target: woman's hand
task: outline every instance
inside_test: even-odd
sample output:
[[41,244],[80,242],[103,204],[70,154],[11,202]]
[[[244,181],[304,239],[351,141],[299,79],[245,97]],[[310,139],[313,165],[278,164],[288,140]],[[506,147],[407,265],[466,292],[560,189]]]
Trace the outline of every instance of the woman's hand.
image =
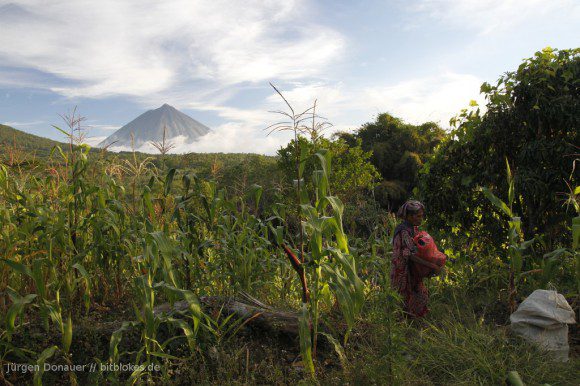
[[414,262],[421,264],[430,268],[439,272],[440,268],[439,266],[435,264],[425,260],[421,258],[414,254],[410,254],[410,259]]
[[421,264],[430,268],[434,271],[433,272],[430,276],[435,276],[440,274],[443,267],[438,266],[438,265],[425,260],[421,258],[414,254],[410,254],[410,259],[414,262]]
[[444,268],[436,265],[435,264],[435,268],[433,268],[433,273],[430,275],[431,277],[440,275],[442,273],[443,269]]

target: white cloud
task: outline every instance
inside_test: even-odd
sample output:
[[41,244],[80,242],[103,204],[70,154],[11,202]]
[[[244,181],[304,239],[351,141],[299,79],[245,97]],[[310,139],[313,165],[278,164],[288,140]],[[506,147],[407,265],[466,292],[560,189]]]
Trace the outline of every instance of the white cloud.
[[242,152],[249,153],[274,154],[279,147],[289,141],[289,135],[277,135],[267,136],[262,127],[249,127],[242,123],[227,123],[217,127],[213,131],[202,137],[198,141],[184,147],[187,151],[202,152]]
[[410,123],[418,124],[428,121],[438,122],[442,127],[448,127],[449,119],[459,113],[461,109],[469,105],[470,100],[476,100],[480,106],[485,106],[485,100],[479,93],[480,87],[483,81],[475,76],[467,74],[458,74],[450,72],[402,82],[389,86],[364,88],[361,99],[367,104],[375,107],[378,111],[391,113],[402,118]]
[[192,109],[216,112],[222,119],[232,122],[244,123],[246,126],[257,127],[272,119],[272,114],[268,112],[268,108],[265,104],[257,102],[258,108],[252,109],[247,109],[208,103],[202,103],[192,102],[184,106]]
[[[445,0],[419,0],[409,4],[408,8],[413,14],[412,18],[423,17],[438,21],[446,25],[477,31],[481,35],[497,33],[503,33],[524,23],[531,24],[541,23],[544,18],[553,18],[557,16],[561,16],[577,22],[580,14],[580,3],[574,0]],[[408,20],[412,25],[417,26],[417,20]]]
[[[262,129],[279,119],[268,110],[286,109],[283,102],[273,91],[263,101],[251,96],[253,108],[233,107],[232,97],[244,98],[244,91],[272,80],[290,89],[282,91],[298,110],[306,109],[318,98],[318,111],[336,126],[329,133],[338,129],[356,128],[380,112],[389,112],[414,124],[432,120],[444,125],[474,98],[482,102],[478,92],[482,79],[450,68],[419,78],[409,78],[383,83],[376,79],[372,86],[341,82],[329,68],[331,64],[343,64],[347,39],[335,30],[309,18],[312,8],[309,0],[249,0],[245,2],[220,0],[175,0],[162,2],[147,0],[56,1],[22,0],[7,3],[0,0],[0,64],[0,85],[50,89],[68,97],[104,97],[123,94],[149,108],[167,102],[179,108],[213,112],[225,122],[192,145],[176,138],[176,152],[197,151],[257,152],[271,154],[289,139],[286,135],[267,136]],[[417,23],[439,23],[484,34],[493,33],[552,14],[560,7],[568,6],[576,15],[579,7],[570,0],[555,0],[551,2],[512,0],[419,0],[408,6]],[[119,128],[113,125],[93,125],[99,135]],[[93,137],[90,142],[96,145],[103,137]]]
[[[292,89],[284,92],[284,96],[301,108],[308,108],[318,97],[318,107],[321,115],[327,117],[335,126],[333,131],[359,127],[377,113],[388,112],[410,123],[418,124],[430,121],[438,122],[442,127],[448,127],[449,119],[458,114],[461,109],[469,105],[470,100],[476,100],[480,106],[485,106],[485,100],[478,92],[483,81],[474,75],[453,73],[449,71],[421,78],[401,81],[389,85],[368,87],[350,87],[342,83],[328,84],[318,83],[299,85]],[[279,96],[273,95],[267,99],[273,103]]]
[[[337,105],[350,101],[348,97],[347,87],[341,82],[337,82],[333,84],[326,82],[313,82],[311,83],[295,83],[293,88],[289,90],[281,90],[285,98],[292,104],[296,111],[303,111],[312,106],[315,101],[320,108],[328,110],[332,106],[341,107]],[[266,99],[270,103],[280,105],[284,103],[278,94],[274,93]]]
[[8,126],[15,127],[25,127],[41,125],[46,123],[45,121],[35,120],[33,121],[28,121],[22,122],[16,121],[4,122],[3,124]]
[[[0,68],[0,86],[11,88],[40,88],[49,89],[54,86],[54,83],[46,79],[35,71],[29,71],[25,69],[5,68]],[[2,49],[0,46],[0,63],[4,62],[4,58],[2,55]],[[2,21],[1,10],[0,12],[0,24]],[[0,40],[2,35],[0,32]]]
[[344,45],[342,36],[332,29],[304,21],[301,1],[273,0],[228,1],[224,0],[177,0],[164,2],[139,0],[59,1],[21,0],[0,6],[0,59],[5,65],[36,70],[59,77],[63,80],[59,86],[52,85],[52,90],[67,96],[103,97],[118,94],[140,96],[162,92],[181,82],[194,80],[203,81],[202,88],[212,89],[244,82],[255,82],[267,79],[295,79],[316,74],[341,53]]
[[[191,152],[210,153],[216,152],[235,153],[256,153],[273,155],[281,146],[289,141],[289,136],[284,134],[268,136],[259,128],[252,128],[240,123],[228,123],[219,126],[194,142],[187,142],[186,137],[182,136],[170,139],[168,142],[175,146],[169,153],[187,153]],[[150,143],[146,143],[134,150],[147,153],[158,154],[158,150]],[[131,151],[132,149],[127,146],[112,146],[108,149],[115,152],[122,151]]]
[[[388,112],[401,118],[410,123],[418,124],[430,121],[438,122],[442,127],[448,127],[449,119],[456,115],[474,99],[483,107],[485,102],[479,91],[482,80],[474,75],[446,72],[426,77],[398,82],[391,85],[371,87],[350,87],[342,82],[332,83],[315,82],[311,83],[295,83],[291,89],[280,89],[297,113],[309,107],[317,100],[318,113],[327,118],[334,126],[324,131],[327,136],[337,131],[357,128],[369,121],[376,113]],[[273,92],[257,109],[244,109],[214,105],[192,104],[190,108],[213,111],[229,122],[219,126],[210,133],[192,144],[179,143],[174,152],[254,152],[266,154],[275,154],[276,150],[290,140],[291,133],[276,133],[270,136],[264,130],[268,125],[277,122],[281,117],[267,110],[286,110],[286,106],[279,96]]]
[[90,136],[92,137],[87,137],[84,139],[84,143],[85,143],[91,146],[91,147],[95,147],[101,142],[108,137],[104,136]]
[[91,129],[96,129],[106,131],[115,131],[121,128],[121,126],[117,125],[113,125],[93,124],[89,124],[88,127],[89,131]]

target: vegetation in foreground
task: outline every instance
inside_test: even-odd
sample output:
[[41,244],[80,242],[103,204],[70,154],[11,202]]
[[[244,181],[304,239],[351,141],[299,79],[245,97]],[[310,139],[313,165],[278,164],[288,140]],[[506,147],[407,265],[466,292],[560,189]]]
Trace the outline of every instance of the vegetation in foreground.
[[[365,384],[502,384],[510,371],[516,371],[526,384],[575,385],[579,368],[577,328],[571,328],[571,362],[555,363],[535,347],[508,333],[509,310],[535,288],[554,288],[565,295],[577,312],[580,288],[578,190],[573,158],[556,150],[577,142],[577,130],[559,129],[578,126],[578,115],[554,116],[555,104],[578,105],[579,50],[559,51],[544,49],[494,88],[483,87],[489,98],[488,112],[482,118],[476,110],[463,112],[456,129],[437,147],[422,150],[420,157],[396,155],[411,161],[417,177],[401,184],[427,201],[429,232],[438,234],[451,261],[444,274],[429,281],[431,313],[423,320],[409,320],[401,313],[398,296],[389,287],[390,238],[396,221],[384,207],[397,201],[377,202],[372,196],[382,161],[370,153],[364,138],[327,140],[319,136],[320,125],[302,126],[300,122],[317,120],[315,109],[297,115],[288,104],[287,119],[296,137],[275,159],[257,156],[210,156],[194,171],[190,161],[198,155],[169,156],[119,155],[91,151],[84,145],[56,148],[45,157],[16,163],[17,145],[10,145],[0,168],[0,285],[2,381],[8,384],[149,383],[169,384],[342,383]],[[231,297],[241,298],[246,293],[277,310],[289,311],[298,328],[294,331],[272,324],[256,323],[260,315],[241,316],[226,306]],[[550,156],[538,171],[525,155],[530,155],[526,134],[514,138],[514,154],[500,153],[505,140],[492,133],[508,120],[515,126],[523,119]],[[94,371],[8,371],[15,364],[68,366],[96,363]],[[549,215],[538,217],[533,207],[543,191],[529,190],[531,180],[548,189],[544,201]],[[475,174],[467,169],[469,157],[486,151],[501,158],[487,160]],[[382,117],[372,130],[392,130],[398,122]],[[536,98],[538,108],[522,106],[522,94]],[[126,371],[108,371],[117,364],[142,365]],[[543,181],[555,175],[566,178],[552,186]],[[455,210],[440,197],[459,200]],[[405,126],[400,138],[419,129]],[[69,126],[72,146],[78,126]],[[456,169],[443,161],[459,157]],[[453,195],[447,192],[458,185],[466,188]],[[246,157],[250,165],[242,165],[237,157]],[[168,305],[182,305],[173,313]]]

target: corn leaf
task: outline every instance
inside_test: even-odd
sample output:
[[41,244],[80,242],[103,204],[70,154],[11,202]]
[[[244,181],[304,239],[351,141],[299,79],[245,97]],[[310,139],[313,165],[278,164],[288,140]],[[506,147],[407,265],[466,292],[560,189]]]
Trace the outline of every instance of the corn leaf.
[[33,382],[34,386],[42,386],[42,377],[44,373],[44,365],[47,360],[53,356],[58,349],[58,346],[51,346],[43,351],[39,356],[36,362],[39,370],[34,373]]
[[511,210],[507,205],[507,204],[500,199],[491,192],[488,188],[482,186],[481,190],[491,203],[494,205],[509,217],[513,217],[513,214]]

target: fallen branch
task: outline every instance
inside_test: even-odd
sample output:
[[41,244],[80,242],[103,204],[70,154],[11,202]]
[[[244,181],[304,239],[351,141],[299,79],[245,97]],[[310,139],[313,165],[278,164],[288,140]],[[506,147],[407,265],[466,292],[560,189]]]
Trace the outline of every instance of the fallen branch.
[[[298,319],[299,315],[295,312],[283,311],[277,310],[272,307],[265,304],[245,293],[240,293],[240,299],[228,298],[213,296],[200,298],[200,302],[203,310],[206,314],[218,313],[222,309],[227,315],[233,314],[245,320],[248,326],[282,333],[293,336],[297,336],[299,331]],[[178,313],[189,309],[189,304],[184,301],[177,301],[172,306],[168,303],[155,307],[154,313]]]

